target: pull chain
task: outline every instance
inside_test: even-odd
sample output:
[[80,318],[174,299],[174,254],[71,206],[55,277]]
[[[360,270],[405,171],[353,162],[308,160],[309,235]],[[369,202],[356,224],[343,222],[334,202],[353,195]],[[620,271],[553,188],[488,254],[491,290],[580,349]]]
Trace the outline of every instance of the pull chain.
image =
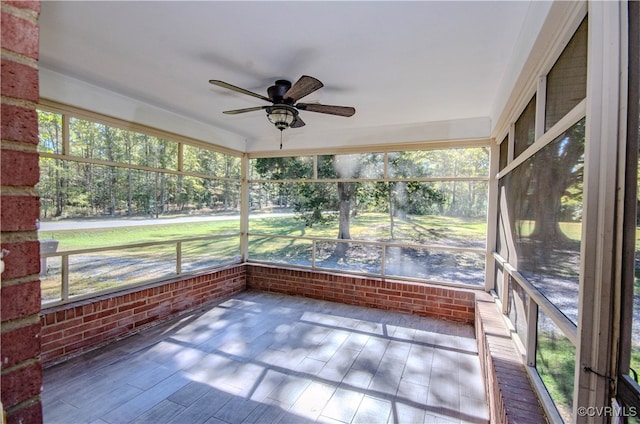
[[280,150],[282,150],[282,143],[283,131],[281,128],[280,132],[281,130],[280,137]]

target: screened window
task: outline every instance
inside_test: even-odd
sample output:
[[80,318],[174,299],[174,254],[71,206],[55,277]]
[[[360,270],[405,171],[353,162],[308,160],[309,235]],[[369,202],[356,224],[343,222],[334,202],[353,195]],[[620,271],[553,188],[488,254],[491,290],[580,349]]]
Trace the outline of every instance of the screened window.
[[[40,181],[37,188],[41,203],[40,227],[38,233],[43,254],[41,277],[43,302],[48,305],[65,302],[156,280],[239,261],[240,255],[240,157],[188,145],[180,146],[180,142],[64,114],[42,110],[38,112],[40,140]],[[178,163],[183,163],[188,171],[178,170]]]
[[[536,80],[546,82],[545,97],[534,93],[521,112],[509,125],[514,130],[499,145],[498,168],[502,171],[497,186],[496,242],[494,247],[495,269],[493,285],[523,350],[530,375],[538,387],[545,387],[539,393],[554,419],[572,422],[576,357],[577,331],[582,261],[581,255],[583,218],[586,113],[568,115],[586,96],[587,19],[585,17],[545,77]],[[516,166],[511,169],[507,166],[511,148]],[[536,132],[537,122],[545,124],[545,131]],[[545,117],[537,116],[538,111],[544,111]],[[556,124],[565,118],[562,128]]]
[[[252,158],[250,162],[252,179],[250,185],[249,260],[285,263],[297,266],[434,281],[456,284],[484,285],[484,277],[487,189],[489,150],[485,146],[444,150],[425,150],[328,155],[299,158]],[[316,163],[314,178],[308,165]]]
[[533,144],[535,140],[535,123],[536,101],[536,96],[534,96],[528,104],[518,119],[515,123],[514,140],[514,158],[517,157],[526,150],[529,146]]
[[584,146],[584,121],[583,119],[524,162],[505,178],[507,211],[512,220],[509,229],[502,229],[512,234],[517,257],[515,264],[520,272],[546,297],[556,304],[561,311],[573,322],[577,323],[583,190],[582,191]]
[[549,130],[555,124],[574,107],[586,97],[587,65],[587,42],[588,22],[585,18],[550,71],[547,76],[546,85],[545,131]]
[[508,147],[509,143],[508,136],[506,136],[500,144],[499,151],[499,171],[503,170],[507,165],[508,163]]

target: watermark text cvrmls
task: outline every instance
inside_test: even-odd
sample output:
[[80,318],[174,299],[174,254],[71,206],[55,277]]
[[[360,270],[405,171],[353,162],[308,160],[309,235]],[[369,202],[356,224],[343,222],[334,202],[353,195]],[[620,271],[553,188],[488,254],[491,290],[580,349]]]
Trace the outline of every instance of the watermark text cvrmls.
[[635,406],[624,407],[602,406],[597,407],[578,407],[577,414],[578,412],[578,416],[599,417],[634,417],[638,416],[638,412]]

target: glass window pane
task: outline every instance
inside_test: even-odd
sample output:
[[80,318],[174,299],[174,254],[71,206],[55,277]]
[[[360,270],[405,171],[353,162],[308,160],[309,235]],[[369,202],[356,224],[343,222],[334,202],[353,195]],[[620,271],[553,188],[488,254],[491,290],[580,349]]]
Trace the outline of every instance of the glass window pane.
[[549,130],[555,124],[574,107],[586,97],[587,63],[587,44],[588,22],[585,18],[548,74],[546,84],[545,131]]
[[293,209],[296,204],[300,187],[297,182],[284,183],[271,182],[267,183],[258,183],[250,184],[249,189],[249,206],[251,214],[272,214],[276,212],[281,213],[287,213],[293,216]]
[[[86,163],[40,158],[40,182],[36,188],[41,200],[41,221],[46,222],[54,218],[67,218],[80,219],[93,218],[108,221],[110,226],[117,226],[115,221],[126,222],[128,226],[136,224],[145,225],[153,223],[142,221],[166,217],[174,217],[190,214],[209,215],[215,214],[233,216],[239,223],[240,183],[233,181],[222,181],[203,178],[187,177],[171,174],[145,171]],[[187,221],[199,219],[195,217],[184,217]],[[100,222],[95,222],[90,226],[101,227]]]
[[517,269],[573,322],[577,324],[582,216],[584,141],[584,118],[505,177],[506,201],[502,206],[501,215],[509,218],[508,226],[505,230],[514,237],[516,258],[511,258],[512,263],[517,260]]
[[63,152],[62,125],[62,115],[50,112],[41,111],[37,111],[38,117],[39,138],[38,151],[47,153],[62,154]]
[[572,422],[572,417],[574,382],[576,350],[575,346],[564,336],[562,332],[545,313],[539,310],[538,317],[538,328],[536,352],[536,368],[551,398],[555,404],[561,416],[566,423]]
[[362,154],[336,155],[319,155],[317,160],[318,164],[318,178],[349,178],[372,179],[378,179],[384,177],[384,155],[381,153],[366,153]]
[[508,179],[504,178],[499,180],[498,187],[498,202],[499,200],[496,246],[496,251],[503,259],[508,261],[510,258],[510,240],[512,245],[513,235],[511,232],[511,227],[508,221],[509,216],[508,214],[507,199],[505,183]]
[[77,255],[70,255],[69,260],[69,297],[77,296],[102,290],[112,289],[133,284],[140,283],[159,278],[175,275],[176,267],[176,249],[174,244],[159,246],[152,246],[141,248],[132,248]]
[[477,148],[450,149],[417,151],[391,152],[388,155],[389,177],[394,178],[411,178],[430,177],[434,178],[461,177],[487,177],[489,170],[489,149],[484,147]]
[[515,123],[514,146],[514,158],[518,156],[523,152],[531,145],[535,142],[535,124],[536,102],[536,96],[534,96],[528,104],[518,119]]
[[388,224],[391,228],[390,234],[391,240],[395,242],[475,248],[484,248],[486,244],[486,229],[487,183],[483,181],[409,182],[388,182],[389,198],[387,202],[391,201],[392,212],[388,214]]
[[436,249],[388,246],[386,250],[385,275],[418,278],[438,282],[445,282],[480,286],[484,285],[485,271],[485,257],[484,253],[440,251]]
[[382,246],[368,245],[355,242],[332,242],[318,241],[316,244],[316,267],[341,270],[341,271],[377,274],[381,273],[381,268]]
[[237,262],[241,259],[240,254],[240,246],[239,237],[224,238],[208,240],[189,241],[181,243],[182,265],[182,272],[189,272],[221,265],[226,263]]
[[509,288],[508,311],[508,315],[516,330],[516,333],[525,347],[527,344],[527,312],[529,308],[529,304],[530,300],[528,295],[525,291],[513,278],[509,277]]
[[60,300],[61,298],[62,279],[61,275],[62,263],[61,256],[53,256],[55,257],[41,258],[41,270],[40,274],[42,302],[48,302]]
[[299,157],[286,157],[264,158],[258,158],[250,159],[249,164],[250,179],[255,180],[261,179],[268,180],[299,179],[309,179],[313,178],[313,157],[309,156],[301,156]]
[[495,265],[495,282],[494,289],[499,299],[504,300],[503,285],[504,271],[502,267],[497,262]]
[[94,159],[155,168],[177,170],[177,143],[160,139],[156,137],[112,127],[98,123],[71,117],[69,121],[70,141],[70,155],[90,159]]
[[500,144],[499,149],[499,171],[503,170],[507,165],[508,163],[508,148],[509,140],[507,135]]
[[282,263],[309,267],[312,265],[313,245],[313,240],[289,238],[254,236],[249,236],[248,254],[249,260],[274,262],[275,263]]
[[189,145],[183,145],[183,171],[196,173],[219,178],[240,178],[241,164],[241,158],[206,149]]
[[175,191],[169,194],[169,201],[174,200],[166,206],[178,214],[217,215],[237,215],[239,220],[241,196],[241,191],[240,182],[225,180],[219,180],[207,178],[194,177],[174,176],[175,181]]

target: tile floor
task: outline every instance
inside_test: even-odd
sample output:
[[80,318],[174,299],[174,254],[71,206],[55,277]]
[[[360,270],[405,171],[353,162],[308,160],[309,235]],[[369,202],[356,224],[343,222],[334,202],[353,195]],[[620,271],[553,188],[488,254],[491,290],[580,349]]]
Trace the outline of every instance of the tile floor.
[[408,315],[289,296],[249,291],[232,297],[213,307],[187,315],[45,370],[43,400],[45,423],[154,423],[337,423],[488,423],[488,413],[474,335],[472,327]]

